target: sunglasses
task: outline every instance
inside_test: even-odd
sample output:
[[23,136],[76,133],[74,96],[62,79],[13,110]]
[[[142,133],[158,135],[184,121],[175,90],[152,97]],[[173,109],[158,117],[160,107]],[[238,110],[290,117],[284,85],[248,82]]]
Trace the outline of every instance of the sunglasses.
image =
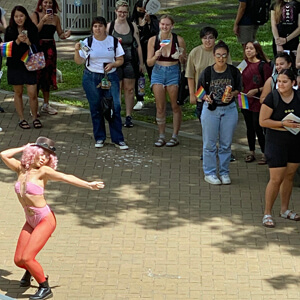
[[224,58],[227,58],[228,54],[227,53],[221,54],[218,53],[216,54],[215,55],[216,58],[222,58],[220,57]]

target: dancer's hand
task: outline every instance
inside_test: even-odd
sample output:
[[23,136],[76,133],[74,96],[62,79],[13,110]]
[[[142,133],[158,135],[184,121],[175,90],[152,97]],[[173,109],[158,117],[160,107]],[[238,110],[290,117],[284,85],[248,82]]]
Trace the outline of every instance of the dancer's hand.
[[94,182],[89,182],[88,185],[90,189],[95,190],[99,190],[104,188],[105,186],[103,181],[92,181]]

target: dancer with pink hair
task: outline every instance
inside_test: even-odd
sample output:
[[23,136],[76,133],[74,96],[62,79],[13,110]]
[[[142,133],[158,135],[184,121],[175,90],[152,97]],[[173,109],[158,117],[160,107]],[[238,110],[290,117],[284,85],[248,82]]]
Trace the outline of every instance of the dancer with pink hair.
[[[20,282],[20,287],[25,287],[30,286],[32,275],[39,284],[39,290],[28,299],[35,300],[50,299],[53,295],[48,283],[48,277],[46,278],[42,267],[35,259],[36,255],[40,252],[56,228],[56,220],[53,212],[48,205],[44,197],[44,189],[48,180],[59,181],[71,184],[76,186],[93,190],[98,190],[104,188],[104,183],[101,181],[88,182],[75,176],[56,171],[58,161],[55,152],[54,141],[44,137],[39,137],[34,143],[23,146],[2,151],[0,155],[3,161],[9,168],[17,173],[18,178],[15,187],[15,191],[25,213],[26,221],[21,231],[17,245],[14,261],[17,266],[26,270],[26,271]],[[21,160],[14,158],[18,153],[23,153]]]

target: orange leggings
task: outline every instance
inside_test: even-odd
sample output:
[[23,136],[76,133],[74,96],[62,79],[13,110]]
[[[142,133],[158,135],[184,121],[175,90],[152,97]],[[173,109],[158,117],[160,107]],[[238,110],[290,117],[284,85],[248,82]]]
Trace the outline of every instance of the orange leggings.
[[15,254],[14,261],[17,266],[24,269],[28,270],[38,283],[41,283],[45,281],[45,277],[44,272],[41,266],[35,259],[36,255],[40,252],[54,231],[56,227],[56,220],[53,212],[51,211],[47,216],[46,215],[34,229],[26,222],[21,231],[18,241]]

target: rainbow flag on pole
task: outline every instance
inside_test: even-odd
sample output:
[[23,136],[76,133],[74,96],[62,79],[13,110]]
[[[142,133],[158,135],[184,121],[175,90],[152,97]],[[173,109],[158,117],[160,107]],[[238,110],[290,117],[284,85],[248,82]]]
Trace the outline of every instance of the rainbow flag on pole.
[[29,51],[28,49],[23,55],[21,58],[21,59],[24,63],[28,62],[29,58],[30,58]]
[[203,98],[206,94],[206,93],[203,87],[201,85],[195,94],[196,97],[200,100],[204,99]]
[[12,57],[12,49],[13,41],[9,42],[0,44],[1,56],[4,57]]
[[249,109],[249,105],[247,95],[243,93],[239,93],[238,96],[238,103],[240,108],[245,109]]

